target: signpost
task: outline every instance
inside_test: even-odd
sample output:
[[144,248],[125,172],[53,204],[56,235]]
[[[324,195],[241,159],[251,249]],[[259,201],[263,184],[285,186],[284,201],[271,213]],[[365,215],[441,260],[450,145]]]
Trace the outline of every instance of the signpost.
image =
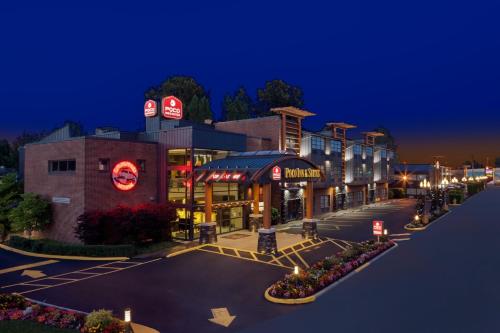
[[373,235],[376,236],[377,236],[377,242],[379,242],[379,237],[383,235],[383,221],[375,220],[373,222]]

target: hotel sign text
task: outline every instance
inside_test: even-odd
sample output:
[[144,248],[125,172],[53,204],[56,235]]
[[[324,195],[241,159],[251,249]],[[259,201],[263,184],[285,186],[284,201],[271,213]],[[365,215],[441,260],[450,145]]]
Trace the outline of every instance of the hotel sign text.
[[285,178],[320,178],[321,176],[320,170],[318,169],[306,168],[308,169],[294,168],[285,168]]

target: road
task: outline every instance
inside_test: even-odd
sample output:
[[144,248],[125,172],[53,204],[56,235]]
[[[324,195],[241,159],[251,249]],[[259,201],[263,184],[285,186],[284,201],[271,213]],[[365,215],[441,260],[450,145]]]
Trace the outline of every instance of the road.
[[291,315],[285,315],[273,320],[261,323],[243,332],[289,332],[318,331],[359,332],[500,332],[499,306],[500,302],[500,269],[499,263],[500,239],[500,188],[491,188],[470,199],[424,231],[414,235],[411,242],[407,242],[365,269],[362,274],[356,274],[309,306],[302,307]]
[[[47,277],[37,279],[21,276],[22,270],[0,274],[0,292],[20,292],[27,297],[87,312],[101,308],[111,309],[120,317],[126,307],[132,307],[134,320],[164,332],[236,332],[264,321],[297,311],[300,307],[274,304],[264,300],[263,293],[267,287],[291,271],[293,264],[311,264],[324,257],[335,253],[352,241],[363,240],[371,237],[371,222],[374,218],[383,219],[391,230],[406,223],[413,212],[413,203],[410,199],[372,206],[359,212],[354,212],[320,221],[320,236],[335,238],[335,242],[325,238],[321,241],[305,243],[274,262],[269,262],[255,254],[253,260],[251,254],[237,253],[214,247],[213,253],[208,247],[171,258],[133,259],[120,262],[88,262],[60,261],[33,268],[42,270]],[[208,320],[212,317],[211,309],[227,308],[230,314],[237,317],[228,328],[214,324]],[[5,267],[43,262],[47,259],[26,257],[0,251],[0,257],[9,261]],[[301,232],[293,224],[283,232]]]

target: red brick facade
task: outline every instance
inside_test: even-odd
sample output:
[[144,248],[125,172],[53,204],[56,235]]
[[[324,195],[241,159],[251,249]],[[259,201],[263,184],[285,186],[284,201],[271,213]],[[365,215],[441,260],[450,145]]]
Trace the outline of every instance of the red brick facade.
[[[53,203],[53,223],[43,236],[48,238],[75,243],[74,229],[78,216],[85,211],[100,209],[110,209],[119,205],[133,206],[138,204],[157,201],[158,186],[157,181],[158,177],[157,144],[152,143],[130,142],[108,139],[87,137],[51,143],[27,145],[25,153],[25,192],[31,192],[39,194],[50,200],[57,198],[63,198],[67,203]],[[137,185],[133,190],[126,192],[117,190],[112,183],[111,176],[111,170],[99,171],[99,159],[110,159],[110,170],[118,161],[128,160],[134,162],[139,159],[146,160],[145,172],[139,171],[139,177]],[[49,160],[67,160],[76,160],[76,170],[71,172],[63,172],[49,173]]]

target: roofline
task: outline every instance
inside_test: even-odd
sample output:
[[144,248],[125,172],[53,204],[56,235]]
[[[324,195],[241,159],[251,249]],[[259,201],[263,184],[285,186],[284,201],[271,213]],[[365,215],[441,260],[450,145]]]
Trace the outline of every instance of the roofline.
[[283,107],[271,108],[270,110],[275,113],[292,115],[298,117],[303,118],[316,115],[316,114],[296,107],[290,106],[285,106],[287,107]]

